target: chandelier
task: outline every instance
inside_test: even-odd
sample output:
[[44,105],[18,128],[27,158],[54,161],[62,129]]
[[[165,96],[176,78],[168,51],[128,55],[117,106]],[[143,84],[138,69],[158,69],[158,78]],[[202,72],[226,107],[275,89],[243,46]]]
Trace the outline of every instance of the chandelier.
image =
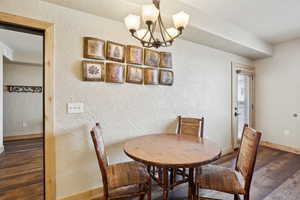
[[175,27],[166,28],[162,20],[160,10],[160,0],[153,0],[153,4],[147,5],[142,6],[142,19],[145,24],[146,28],[139,29],[141,22],[141,18],[140,16],[129,14],[124,20],[127,27],[133,37],[141,42],[142,46],[148,48],[155,47],[155,48],[171,46],[174,40],[181,35],[183,30],[187,25],[189,21],[189,15],[183,12],[180,12],[174,15],[173,16],[173,22]]

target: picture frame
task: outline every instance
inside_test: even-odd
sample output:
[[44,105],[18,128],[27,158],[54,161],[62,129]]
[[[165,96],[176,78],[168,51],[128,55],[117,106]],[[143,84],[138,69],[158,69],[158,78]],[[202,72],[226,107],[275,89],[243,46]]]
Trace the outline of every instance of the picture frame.
[[124,83],[125,70],[125,66],[123,64],[119,63],[106,63],[106,82],[115,83]]
[[113,61],[120,62],[125,62],[126,46],[122,44],[110,41],[107,41],[106,44],[106,58]]
[[143,68],[135,66],[129,65],[127,65],[126,82],[131,83],[139,84],[143,84],[144,76],[144,72]]
[[147,85],[158,85],[159,83],[159,70],[154,68],[144,68],[144,84]]
[[83,71],[83,80],[86,81],[104,81],[105,77],[105,64],[104,62],[88,61],[82,61]]
[[84,53],[84,58],[95,59],[97,59],[102,60],[106,58],[105,51],[105,41],[97,38],[89,37],[84,37],[84,50],[83,55]]
[[144,49],[144,64],[148,66],[157,67],[159,67],[160,61],[160,52],[153,50],[148,49]]
[[159,81],[160,85],[163,85],[172,86],[174,82],[174,72],[170,70],[160,70],[159,75]]
[[160,52],[160,65],[158,65],[162,68],[172,68],[173,63],[172,60],[172,53],[168,52]]
[[126,63],[131,64],[133,64],[142,65],[143,63],[144,52],[142,47],[140,47],[132,45],[127,45],[126,48]]

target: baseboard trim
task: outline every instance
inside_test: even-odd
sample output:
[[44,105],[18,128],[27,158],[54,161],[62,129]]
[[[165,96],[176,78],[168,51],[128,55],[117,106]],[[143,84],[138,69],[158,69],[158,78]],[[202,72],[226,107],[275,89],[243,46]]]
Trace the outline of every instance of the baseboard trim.
[[271,143],[272,142],[262,141],[261,140],[260,145],[274,149],[283,151],[296,154],[300,155],[300,149],[296,148],[283,145]]
[[43,133],[39,133],[41,134],[32,134],[22,135],[10,136],[6,136],[2,139],[6,142],[7,141],[24,140],[29,139],[34,139],[43,138],[44,134],[43,136]]
[[103,192],[103,188],[101,187],[97,188],[96,188],[82,192],[72,195],[61,198],[58,200],[97,200],[95,199],[100,200],[102,199],[101,197]]

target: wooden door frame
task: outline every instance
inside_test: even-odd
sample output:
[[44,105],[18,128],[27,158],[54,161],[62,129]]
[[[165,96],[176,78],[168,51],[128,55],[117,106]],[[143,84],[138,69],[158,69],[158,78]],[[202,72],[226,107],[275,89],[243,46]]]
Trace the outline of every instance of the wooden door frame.
[[236,148],[235,143],[236,145],[236,137],[234,134],[234,115],[233,110],[234,106],[233,104],[235,96],[234,89],[234,84],[233,80],[234,74],[236,71],[236,70],[249,71],[253,72],[253,76],[252,95],[252,102],[253,106],[252,115],[252,128],[255,128],[255,67],[250,65],[248,65],[232,62],[231,65],[231,111],[230,109],[231,115],[231,138],[232,148],[234,149]]
[[44,93],[44,161],[45,165],[44,169],[45,173],[45,200],[56,200],[56,168],[55,149],[54,126],[54,73],[54,24],[46,22],[24,17],[2,12],[0,12],[0,23],[5,23],[15,25],[32,29],[40,30],[44,32]]

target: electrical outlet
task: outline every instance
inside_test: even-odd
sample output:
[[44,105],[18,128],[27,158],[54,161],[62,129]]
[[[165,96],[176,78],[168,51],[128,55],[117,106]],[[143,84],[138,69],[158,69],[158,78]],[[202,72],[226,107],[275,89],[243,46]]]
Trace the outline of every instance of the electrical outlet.
[[74,114],[83,113],[84,111],[84,104],[82,103],[68,103],[67,106],[67,112],[70,114]]

